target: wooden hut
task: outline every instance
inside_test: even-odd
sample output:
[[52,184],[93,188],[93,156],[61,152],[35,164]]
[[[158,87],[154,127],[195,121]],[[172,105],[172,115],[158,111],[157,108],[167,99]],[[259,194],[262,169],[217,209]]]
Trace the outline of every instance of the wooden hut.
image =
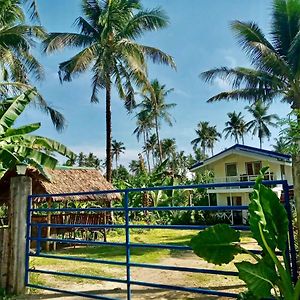
[[[99,170],[93,168],[77,167],[59,167],[54,170],[46,170],[52,180],[48,180],[40,173],[36,169],[28,168],[25,174],[32,178],[32,188],[33,194],[59,194],[111,190],[115,188],[106,180]],[[77,206],[84,203],[90,207],[111,207],[113,201],[120,201],[120,195],[116,193],[96,195],[95,194],[85,195],[79,195],[67,197],[38,197],[33,199],[33,206],[38,207],[47,205],[49,207],[58,207]],[[55,224],[88,224],[95,225],[112,223],[112,212],[84,213],[85,212],[71,213],[53,213],[34,215],[32,217],[32,222]],[[17,175],[15,171],[8,171],[0,181],[0,205],[9,204],[10,182],[10,178]],[[53,235],[75,232],[76,228],[62,229],[56,228],[44,227],[41,235],[49,237]],[[106,241],[106,229],[98,230]],[[48,244],[46,248],[50,248]]]

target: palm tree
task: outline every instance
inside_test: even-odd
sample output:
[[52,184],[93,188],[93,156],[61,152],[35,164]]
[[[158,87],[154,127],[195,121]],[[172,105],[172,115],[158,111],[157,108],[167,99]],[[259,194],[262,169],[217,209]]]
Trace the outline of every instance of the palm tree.
[[137,160],[132,160],[129,164],[129,168],[130,172],[136,175],[140,172],[140,162]]
[[59,64],[59,72],[61,81],[71,81],[73,77],[89,70],[93,72],[91,102],[99,102],[98,93],[99,89],[105,89],[106,93],[106,155],[107,167],[106,174],[107,180],[111,182],[112,160],[111,145],[112,141],[111,114],[111,88],[115,85],[121,99],[125,100],[126,108],[131,109],[134,105],[134,90],[133,86],[147,83],[147,58],[151,58],[154,63],[162,63],[176,67],[173,58],[158,49],[137,43],[136,40],[142,36],[144,32],[157,30],[166,27],[168,23],[168,19],[164,12],[160,9],[143,10],[140,0],[102,0],[82,0],[82,8],[84,16],[76,18],[76,24],[80,33],[51,33],[44,42],[44,51],[50,53],[65,47],[80,48],[80,52],[68,60]]
[[153,168],[155,165],[155,159],[156,155],[155,154],[155,150],[157,146],[157,138],[156,134],[153,134],[147,139],[146,144],[144,147],[144,151],[146,151],[147,150],[149,154],[151,151],[152,156],[152,160]]
[[229,119],[225,124],[226,128],[222,131],[226,133],[225,136],[226,140],[229,136],[235,140],[235,143],[239,144],[239,138],[243,139],[242,140],[243,145],[244,143],[244,136],[247,131],[246,123],[243,116],[241,112],[237,113],[235,111],[227,114],[229,118]]
[[154,125],[150,115],[147,111],[143,111],[136,115],[137,119],[137,123],[136,121],[137,126],[132,134],[136,134],[138,142],[139,141],[142,134],[143,138],[144,144],[143,148],[146,154],[148,169],[149,173],[151,169],[150,166],[150,159],[149,154],[150,152],[147,146],[147,141],[149,138],[149,134],[151,133],[151,129],[155,126]]
[[[252,68],[240,67],[232,68],[224,67],[213,69],[202,74],[202,76],[206,81],[211,82],[216,78],[220,78],[227,81],[232,84],[232,90],[220,93],[210,98],[209,102],[224,100],[245,100],[249,101],[260,100],[269,102],[277,98],[290,105],[292,111],[299,111],[300,107],[300,79],[299,75],[300,69],[300,62],[299,58],[300,52],[299,42],[300,32],[299,24],[300,20],[300,2],[293,0],[273,0],[271,28],[268,38],[255,22],[249,22],[233,21],[232,27],[242,48],[250,59]],[[294,181],[294,195],[296,199],[297,215],[299,227],[299,234],[298,238],[300,241],[300,176],[296,175],[300,173],[300,152],[298,151],[292,154]],[[294,142],[299,144],[299,140]],[[297,122],[300,123],[299,117]]]
[[162,162],[163,156],[161,146],[159,130],[161,126],[161,122],[164,121],[170,126],[173,126],[171,115],[168,111],[177,105],[174,103],[166,103],[165,100],[169,93],[173,91],[173,89],[166,89],[166,85],[161,85],[157,79],[151,80],[151,85],[144,86],[142,94],[144,100],[137,106],[142,108],[140,113],[147,113],[154,122],[156,135],[158,146],[160,162]]
[[49,114],[55,127],[59,130],[63,129],[65,123],[63,115],[48,105],[46,101],[38,91],[31,86],[29,78],[34,77],[35,80],[42,80],[44,77],[43,67],[32,54],[31,50],[36,42],[45,38],[45,32],[44,28],[40,26],[30,25],[26,24],[26,18],[21,5],[26,1],[12,0],[2,0],[0,7],[0,74],[1,78],[0,85],[0,97],[7,97],[7,95],[18,95],[30,90],[32,95],[35,95],[35,100],[33,104],[36,104],[42,108],[42,110]]
[[202,149],[202,151],[204,155],[206,154],[207,142],[209,137],[209,133],[210,127],[209,122],[205,121],[202,121],[198,123],[197,128],[195,131],[197,136],[198,137],[191,141],[191,143],[193,146],[194,150],[197,149],[197,148],[199,144]]
[[115,140],[113,140],[112,143],[112,155],[113,159],[115,156],[116,166],[116,170],[118,167],[118,160],[120,156],[126,149],[123,142],[118,142]]
[[163,139],[161,142],[161,146],[162,150],[163,158],[164,159],[171,156],[174,157],[176,153],[176,141],[173,137],[173,139],[167,138],[168,139]]
[[210,126],[208,132],[209,134],[207,140],[207,148],[211,149],[211,154],[213,157],[214,151],[214,146],[217,141],[221,138],[221,134],[217,131],[216,126]]
[[288,147],[288,142],[285,137],[280,136],[282,137],[276,138],[274,139],[275,143],[276,144],[272,145],[273,148],[275,152],[286,154],[288,154],[287,145]]
[[63,145],[53,140],[40,136],[30,134],[41,127],[41,123],[36,123],[13,128],[13,126],[17,119],[25,109],[29,103],[33,101],[35,95],[29,90],[28,92],[12,98],[3,99],[0,104],[0,178],[9,170],[13,168],[18,164],[22,163],[32,166],[49,179],[49,177],[43,167],[54,169],[58,161],[51,153],[55,152],[71,159],[74,159],[76,155]]
[[272,114],[268,115],[267,113],[270,106],[270,103],[269,105],[265,105],[260,101],[256,101],[255,103],[250,106],[246,106],[245,109],[247,109],[249,113],[253,116],[253,120],[248,122],[247,124],[248,130],[252,131],[252,135],[254,136],[257,134],[259,139],[260,145],[261,150],[262,148],[262,143],[264,138],[266,137],[269,139],[271,135],[271,133],[268,127],[268,126],[277,127],[277,125],[272,121],[278,121],[279,117],[275,114]]

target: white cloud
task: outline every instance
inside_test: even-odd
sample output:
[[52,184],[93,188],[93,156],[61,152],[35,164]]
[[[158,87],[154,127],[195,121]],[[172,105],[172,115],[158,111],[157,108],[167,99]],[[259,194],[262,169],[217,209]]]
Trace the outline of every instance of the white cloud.
[[227,62],[228,62],[227,66],[231,68],[235,68],[238,64],[237,61],[233,56],[229,55],[225,55],[224,57]]
[[220,78],[216,78],[214,81],[214,82],[222,92],[223,91],[231,90],[231,86],[228,82],[228,81],[225,80]]

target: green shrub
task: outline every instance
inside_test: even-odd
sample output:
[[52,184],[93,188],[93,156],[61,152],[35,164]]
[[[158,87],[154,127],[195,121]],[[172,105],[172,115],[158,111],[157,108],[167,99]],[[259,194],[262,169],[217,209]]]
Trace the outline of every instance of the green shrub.
[[[191,239],[191,245],[194,252],[200,257],[211,263],[219,265],[231,262],[237,254],[243,253],[248,254],[256,263],[246,261],[235,263],[239,273],[239,278],[245,282],[249,291],[240,295],[240,299],[254,300],[275,297],[276,299],[295,300],[300,300],[300,280],[294,286],[291,277],[289,261],[286,255],[286,250],[288,238],[288,230],[289,222],[286,210],[274,192],[269,188],[263,185],[262,182],[265,173],[268,168],[263,168],[260,175],[256,181],[249,205],[249,222],[252,235],[262,249],[261,256],[254,254],[243,247],[240,243],[240,232],[235,230],[224,224],[219,224],[206,229]],[[276,250],[281,250],[283,258],[283,264],[275,253]]]

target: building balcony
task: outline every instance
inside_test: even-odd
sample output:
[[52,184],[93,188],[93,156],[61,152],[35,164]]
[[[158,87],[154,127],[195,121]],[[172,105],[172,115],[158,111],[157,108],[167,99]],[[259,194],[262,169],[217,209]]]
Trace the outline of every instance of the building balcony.
[[[257,175],[253,175],[241,174],[236,176],[218,177],[214,177],[211,181],[211,183],[218,183],[249,182],[255,181],[257,177]],[[235,187],[215,187],[208,189],[208,192],[211,193],[217,192],[220,193],[228,193],[228,192],[232,193],[237,192],[241,192],[241,190],[244,192],[251,192],[252,190],[252,186],[241,186],[243,187],[237,186],[233,186]],[[272,181],[272,180],[276,180],[276,176],[271,172],[266,174],[264,179]]]

